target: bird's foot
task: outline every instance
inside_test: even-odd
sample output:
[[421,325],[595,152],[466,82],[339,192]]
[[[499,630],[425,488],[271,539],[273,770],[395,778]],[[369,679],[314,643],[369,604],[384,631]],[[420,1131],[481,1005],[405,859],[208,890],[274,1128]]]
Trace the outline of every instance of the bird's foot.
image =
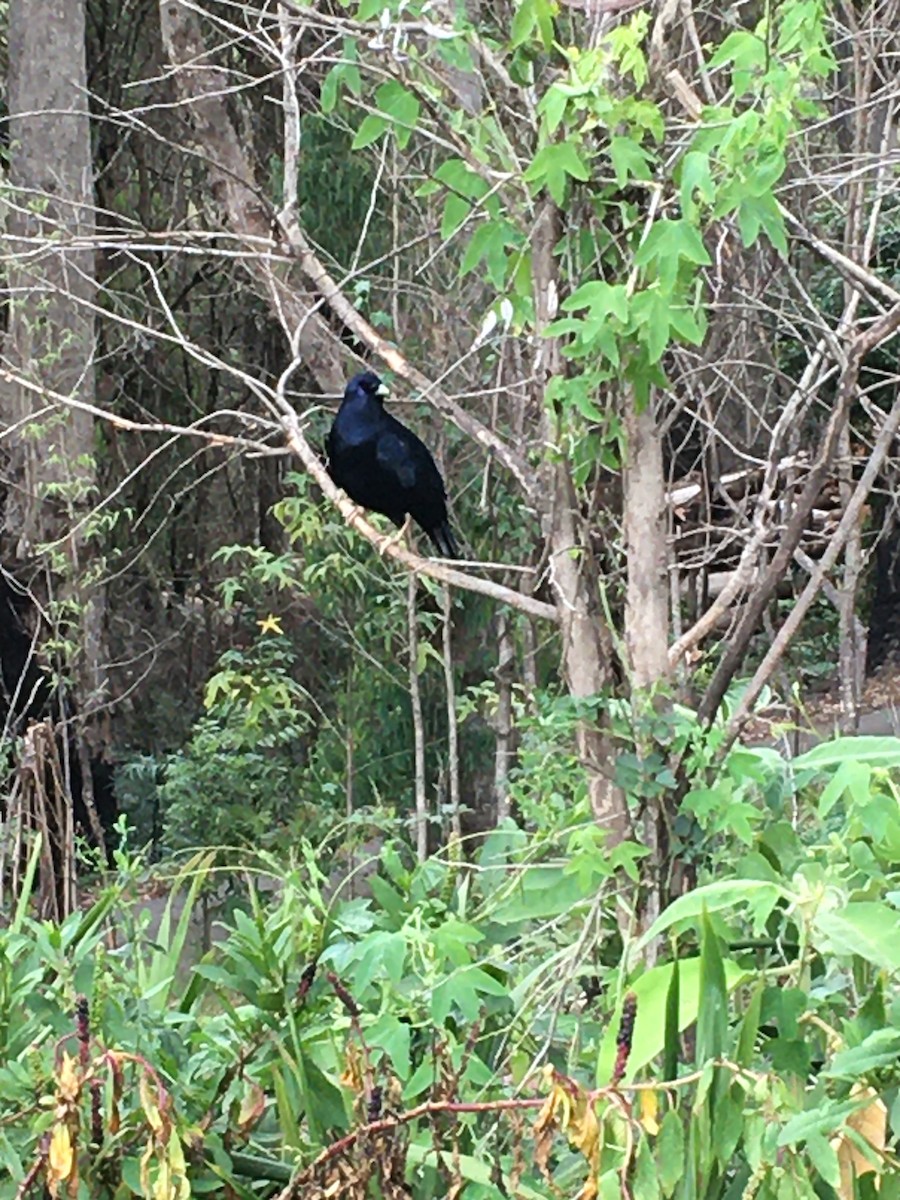
[[411,517],[407,514],[406,518],[401,528],[393,535],[384,542],[380,548],[379,552],[382,556],[386,554],[389,548],[397,545],[402,541],[407,538],[411,525]]

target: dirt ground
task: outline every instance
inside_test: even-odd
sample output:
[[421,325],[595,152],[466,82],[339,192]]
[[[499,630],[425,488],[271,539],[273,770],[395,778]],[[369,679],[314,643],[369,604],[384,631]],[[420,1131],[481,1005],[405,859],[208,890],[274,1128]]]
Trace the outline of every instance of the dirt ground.
[[[841,708],[837,687],[835,683],[829,691],[811,698],[807,705],[790,708],[786,705],[774,705],[760,713],[746,726],[742,740],[749,744],[774,744],[781,750],[790,754],[802,753],[812,745],[840,733]],[[859,707],[857,728],[846,731],[867,735],[900,735],[900,664],[889,663],[867,680]]]

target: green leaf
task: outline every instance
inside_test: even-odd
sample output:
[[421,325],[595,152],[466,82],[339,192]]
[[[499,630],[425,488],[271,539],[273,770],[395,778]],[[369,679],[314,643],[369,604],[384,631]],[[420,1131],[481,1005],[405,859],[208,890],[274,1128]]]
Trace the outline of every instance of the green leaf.
[[539,150],[523,177],[525,181],[539,185],[545,185],[556,203],[561,205],[565,198],[568,177],[586,182],[590,177],[590,172],[572,142],[562,141],[545,147]]
[[656,1145],[656,1161],[658,1177],[661,1190],[665,1197],[671,1197],[685,1172],[684,1152],[685,1148],[682,1122],[676,1110],[669,1110],[663,1119]]
[[[680,1052],[679,1023],[680,1001],[680,963],[675,956],[670,983],[666,995],[664,1046],[663,1070],[662,1079],[668,1081],[676,1079]],[[677,944],[672,953],[677,954]]]
[[366,1038],[370,1045],[379,1048],[385,1052],[401,1082],[409,1078],[411,1066],[410,1055],[411,1028],[409,1024],[398,1019],[393,1013],[385,1012],[366,1031]]
[[863,1095],[860,1099],[841,1102],[833,1101],[826,1101],[815,1108],[801,1113],[787,1121],[777,1135],[777,1148],[795,1145],[806,1140],[812,1135],[818,1134],[822,1135],[831,1134],[841,1126],[849,1115],[868,1102]]
[[454,194],[450,194],[445,199],[440,230],[440,237],[446,241],[456,232],[464,222],[471,211],[471,205],[464,199]]
[[880,901],[849,902],[840,912],[817,912],[814,918],[814,926],[829,942],[834,953],[846,956],[858,956],[880,968],[900,973],[900,938],[898,934],[900,915],[896,909]]
[[528,40],[537,24],[537,17],[535,0],[520,0],[510,26],[510,49],[515,49]]
[[397,80],[389,80],[378,87],[375,94],[375,100],[379,109],[390,118],[393,123],[398,146],[403,150],[407,146],[417,123],[420,111],[420,104],[417,98]]
[[843,764],[848,759],[884,768],[900,766],[900,738],[888,736],[853,736],[840,738],[821,743],[794,759],[792,765],[795,770],[815,769],[824,770]]
[[755,33],[749,31],[741,30],[733,32],[727,36],[709,61],[708,67],[713,68],[732,63],[744,70],[754,67],[765,68],[768,53],[765,41]]
[[759,156],[747,175],[745,183],[746,189],[750,196],[757,198],[769,193],[784,173],[787,165],[785,155],[775,147],[760,147]]
[[665,289],[670,291],[674,283],[682,260],[698,265],[709,265],[711,261],[698,230],[685,218],[674,220],[665,218],[655,222],[635,255],[634,261],[637,266],[655,265],[658,276]]
[[716,1103],[713,1115],[712,1130],[712,1149],[723,1170],[726,1170],[740,1141],[744,1123],[743,1117],[746,1100],[743,1090],[739,1085],[735,1086]]
[[542,47],[548,51],[552,49],[555,38],[553,19],[554,7],[550,0],[519,0],[519,4],[510,27],[510,48],[514,49],[522,45],[531,38],[536,30]]
[[748,247],[757,241],[761,232],[765,233],[771,243],[785,257],[788,251],[784,221],[774,197],[769,194],[757,197],[750,196],[741,201],[737,213],[737,220],[743,244]]
[[720,1058],[724,1055],[728,1023],[728,994],[720,943],[707,913],[704,909],[701,920],[700,994],[696,1042],[696,1063],[698,1068],[710,1060]]
[[761,1009],[765,988],[765,979],[760,979],[752,995],[740,1025],[735,1056],[736,1061],[740,1066],[749,1067],[753,1061],[755,1054],[755,1047],[759,1029]]
[[614,316],[624,324],[628,321],[629,311],[627,290],[624,284],[611,285],[603,281],[595,280],[583,284],[561,303],[561,308],[565,311],[577,311],[585,308],[589,309],[591,318],[604,319],[609,316]]
[[631,1182],[631,1195],[634,1200],[658,1200],[660,1185],[656,1165],[648,1138],[642,1137],[635,1158],[633,1174]]
[[489,189],[487,181],[469,167],[462,159],[455,158],[444,161],[435,172],[434,178],[452,190],[465,197],[472,199],[481,199]]
[[705,314],[701,310],[699,319],[689,308],[672,305],[669,309],[669,319],[671,326],[679,335],[682,339],[692,345],[700,345],[705,338],[706,328]]
[[378,114],[370,114],[365,117],[356,134],[351,145],[352,150],[363,149],[378,140],[389,127],[390,123],[387,119]]
[[538,112],[544,116],[546,130],[549,135],[553,134],[562,122],[570,99],[569,95],[558,86],[552,85],[547,91],[538,105]]
[[642,947],[666,929],[682,921],[697,922],[705,908],[710,913],[749,904],[753,911],[770,911],[779,899],[789,899],[789,894],[779,885],[766,880],[743,878],[712,883],[696,889],[676,899],[657,919],[639,941],[638,948]]
[[432,993],[431,1014],[435,1024],[439,1026],[443,1024],[455,1003],[466,1021],[471,1022],[478,1017],[481,1004],[480,995],[508,996],[508,990],[505,984],[498,980],[481,968],[473,965],[454,972],[438,984]]
[[715,185],[711,174],[709,153],[697,150],[687,153],[681,165],[680,178],[680,198],[682,210],[687,214],[691,214],[695,207],[694,194],[698,192],[702,201],[708,204],[715,198]]
[[[628,981],[627,986],[637,996],[637,1011],[631,1049],[624,1079],[627,1083],[633,1080],[638,1072],[664,1051],[667,1001],[674,964],[667,963],[646,971],[637,978]],[[678,1030],[682,1031],[697,1020],[700,1006],[700,958],[681,959],[679,966],[679,1001]],[[606,1084],[610,1078],[616,1054],[616,1033],[621,1010],[620,1006],[610,1020],[600,1045],[595,1076],[598,1086]],[[729,994],[748,979],[749,973],[745,967],[730,958],[722,962]]]
[[667,349],[669,342],[670,318],[670,306],[666,297],[661,294],[657,286],[635,293],[631,303],[632,313],[641,330],[642,339],[646,348],[647,358],[651,365],[659,361]]
[[610,138],[609,153],[617,183],[620,188],[625,187],[632,179],[643,180],[652,180],[652,170],[648,164],[652,161],[651,155],[633,138],[617,135]]
[[886,1028],[875,1031],[858,1046],[837,1053],[828,1067],[822,1073],[823,1077],[840,1078],[854,1080],[882,1067],[894,1066],[900,1059],[900,1030]]
[[347,1127],[347,1115],[341,1091],[305,1051],[301,1051],[299,1060],[305,1084],[307,1110],[314,1104],[318,1121],[326,1130],[338,1129],[344,1131]]
[[505,247],[515,247],[518,242],[518,233],[505,218],[484,222],[476,227],[470,238],[460,266],[460,276],[464,277],[472,271],[483,261],[486,265],[489,279],[498,290],[502,289],[505,282],[508,259]]
[[831,1145],[828,1139],[818,1132],[811,1132],[806,1139],[806,1151],[812,1165],[820,1176],[834,1191],[839,1192],[841,1180],[840,1166],[836,1150]]

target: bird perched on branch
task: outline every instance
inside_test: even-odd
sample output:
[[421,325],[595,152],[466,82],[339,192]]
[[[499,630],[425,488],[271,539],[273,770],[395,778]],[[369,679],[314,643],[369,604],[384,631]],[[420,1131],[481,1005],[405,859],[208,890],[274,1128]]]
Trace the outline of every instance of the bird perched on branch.
[[346,386],[343,400],[327,438],[328,471],[333,481],[357,504],[387,516],[401,528],[409,516],[423,529],[441,555],[457,559],[458,551],[448,520],[446,493],[442,478],[428,449],[414,433],[385,411],[384,399],[389,389],[372,371],[355,375]]

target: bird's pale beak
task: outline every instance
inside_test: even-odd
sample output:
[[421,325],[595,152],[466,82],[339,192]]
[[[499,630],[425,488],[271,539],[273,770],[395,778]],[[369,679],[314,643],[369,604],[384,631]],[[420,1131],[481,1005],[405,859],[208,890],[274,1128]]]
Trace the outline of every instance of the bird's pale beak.
[[390,389],[388,385],[382,382],[378,386],[376,394],[382,398],[387,397],[390,393]]

